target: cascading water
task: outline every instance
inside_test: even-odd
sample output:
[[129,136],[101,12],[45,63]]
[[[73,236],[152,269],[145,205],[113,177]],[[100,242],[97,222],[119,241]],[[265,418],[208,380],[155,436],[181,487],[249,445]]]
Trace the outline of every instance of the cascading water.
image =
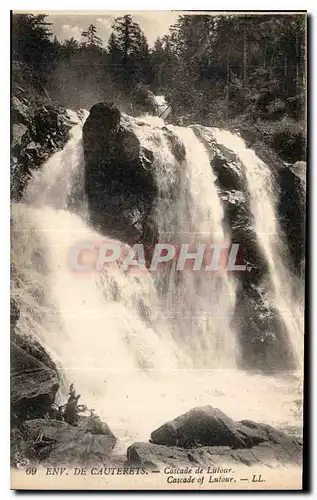
[[[85,219],[85,200],[81,199],[81,209],[75,213],[72,198],[74,186],[83,183],[83,152],[81,142],[81,123],[73,129],[72,137],[62,152],[54,154],[29,183],[22,202],[13,206],[13,245],[14,265],[19,279],[13,290],[20,302],[20,317],[17,327],[21,333],[37,336],[59,367],[63,382],[60,398],[65,401],[68,385],[73,382],[84,403],[106,421],[119,439],[119,448],[137,439],[148,439],[150,432],[164,422],[195,406],[209,404],[219,407],[235,419],[250,418],[282,427],[299,424],[299,418],[294,411],[294,400],[298,379],[290,374],[271,378],[258,374],[249,374],[234,368],[239,347],[231,319],[235,304],[235,281],[222,272],[207,279],[197,274],[184,272],[180,281],[174,268],[170,268],[165,275],[154,277],[147,271],[140,275],[126,272],[114,265],[102,273],[77,273],[69,268],[69,249],[80,241],[97,242],[106,238],[89,226]],[[191,129],[168,127],[185,147],[186,157],[184,161],[177,161],[162,130],[165,125],[161,119],[148,117],[140,122],[130,120],[135,132],[144,142],[154,146],[159,197],[156,208],[156,218],[161,241],[184,242],[220,242],[228,239],[221,202],[215,184],[206,149]],[[179,191],[170,193],[172,176],[178,177]],[[161,279],[165,281],[163,299],[156,291],[162,287]],[[259,177],[254,189],[262,189],[263,178]]]
[[227,131],[214,128],[213,132],[217,143],[222,144],[235,153],[243,166],[250,195],[251,207],[256,232],[259,245],[265,256],[268,265],[270,282],[268,296],[270,303],[274,305],[283,321],[287,337],[292,347],[292,352],[296,359],[297,365],[299,367],[302,359],[302,351],[304,320],[303,302],[294,298],[294,289],[299,283],[295,279],[287,261],[287,252],[281,236],[281,230],[277,218],[277,192],[271,171],[265,163],[259,159],[253,151],[247,148],[242,138]]
[[[140,141],[155,151],[155,164],[156,180],[159,187],[159,195],[155,215],[160,241],[177,245],[187,243],[192,252],[197,250],[199,244],[218,244],[230,241],[229,235],[225,234],[223,209],[215,184],[215,176],[210,166],[208,154],[203,145],[198,139],[192,129],[172,126],[167,127],[184,145],[186,155],[185,160],[178,164],[161,129],[165,126],[163,120],[149,118],[145,121],[153,127],[139,127],[135,129]],[[209,274],[203,271],[191,271],[178,272],[174,261],[171,268],[167,267],[159,278],[163,283],[164,293],[163,302],[179,338],[192,354],[193,365],[199,368],[211,366],[215,369],[230,369],[235,367],[235,361],[238,355],[238,346],[232,324],[235,302],[235,282],[224,270]],[[177,193],[171,192],[176,184]]]

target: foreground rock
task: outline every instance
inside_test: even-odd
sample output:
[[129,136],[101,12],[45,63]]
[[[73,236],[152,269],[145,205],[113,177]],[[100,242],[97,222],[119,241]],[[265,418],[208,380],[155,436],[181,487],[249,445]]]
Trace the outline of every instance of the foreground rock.
[[182,465],[214,465],[237,464],[251,465],[255,464],[271,466],[275,465],[300,464],[302,457],[302,441],[275,429],[268,425],[247,420],[235,422],[218,409],[207,406],[199,408],[195,408],[171,421],[166,423],[152,433],[150,443],[135,443],[127,449],[127,458],[130,463],[147,466],[159,466],[166,465],[176,467]]
[[109,427],[96,416],[80,416],[80,412],[88,411],[87,406],[78,404],[79,396],[71,383],[68,401],[60,406],[54,402],[59,385],[59,381],[55,365],[46,351],[36,340],[14,334],[15,342],[11,341],[11,410],[12,414],[11,445],[11,462],[14,467],[20,462],[26,460],[32,464],[59,465],[63,466],[80,465],[103,465],[109,462],[116,439]]
[[18,440],[16,440],[16,448],[22,450],[24,457],[28,458],[31,462],[38,461],[45,465],[62,465],[66,466],[79,465],[103,465],[109,462],[114,447],[116,442],[116,438],[105,423],[101,422],[98,417],[80,417],[77,425],[74,426],[62,421],[51,419],[37,419],[25,421],[20,430],[20,446],[18,446]]
[[185,448],[189,448],[195,446],[229,446],[235,448],[249,448],[265,440],[265,432],[254,426],[235,422],[218,409],[210,406],[195,408],[160,427],[151,434],[151,442],[157,444],[171,446],[179,446]]
[[54,401],[59,386],[59,382],[55,371],[50,368],[13,342],[11,342],[11,409],[13,417],[16,421],[21,421],[28,418],[40,417],[45,415]]
[[127,453],[128,463],[135,466],[154,467],[160,469],[167,466],[175,468],[182,466],[188,466],[192,467],[197,466],[217,466],[240,465],[250,466],[255,465],[270,467],[296,465],[301,466],[301,454],[302,448],[299,444],[288,449],[285,449],[282,444],[264,443],[249,449],[233,449],[229,447],[214,446],[185,449],[177,447],[170,447],[148,443],[135,443],[128,448]]

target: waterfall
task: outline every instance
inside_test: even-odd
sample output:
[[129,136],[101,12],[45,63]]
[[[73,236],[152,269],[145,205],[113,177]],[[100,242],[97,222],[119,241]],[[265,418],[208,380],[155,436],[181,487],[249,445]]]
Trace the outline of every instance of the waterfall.
[[[138,439],[147,439],[153,428],[195,406],[207,404],[218,406],[236,419],[250,418],[276,425],[298,425],[298,419],[294,415],[294,393],[285,390],[285,378],[250,374],[236,368],[239,344],[232,319],[235,307],[236,281],[223,270],[208,276],[185,271],[180,277],[174,263],[156,276],[146,270],[141,275],[124,271],[117,265],[110,266],[103,272],[77,273],[69,267],[69,252],[71,247],[81,241],[115,241],[91,228],[88,222],[83,184],[84,174],[83,150],[81,140],[82,123],[79,119],[68,143],[62,151],[53,155],[33,177],[26,189],[23,200],[13,206],[13,261],[19,278],[13,290],[20,303],[20,317],[17,327],[21,334],[35,335],[51,355],[58,366],[63,382],[59,396],[64,403],[69,385],[72,381],[83,402],[105,419],[119,439],[119,447]],[[190,128],[167,126],[157,116],[130,120],[130,126],[143,143],[150,145],[155,154],[155,174],[159,192],[155,210],[155,216],[161,241],[192,244],[231,241],[207,149]],[[254,190],[252,209],[259,241],[270,264],[271,293],[279,308],[289,330],[293,328],[293,319],[286,320],[292,307],[286,294],[278,298],[282,287],[277,281],[284,278],[276,255],[279,242],[264,224],[275,224],[275,216],[267,185],[268,172],[263,166],[262,173],[251,173],[250,158],[241,158],[247,174],[250,191]],[[177,159],[169,139],[171,133],[185,150],[185,156]],[[266,223],[256,199],[260,192],[271,220]],[[296,375],[287,374],[287,385],[296,388],[298,381]],[[80,193],[79,202],[74,204],[74,193]],[[219,141],[225,140],[219,131]],[[292,347],[297,350],[297,339]]]
[[[167,140],[162,130],[164,122],[151,117],[144,120],[153,127],[136,128],[135,131],[141,141],[155,151],[155,170],[159,193],[155,217],[161,242],[179,244],[187,243],[191,249],[197,251],[199,244],[209,244],[230,243],[230,236],[226,234],[223,209],[215,183],[216,178],[211,168],[209,157],[204,145],[199,141],[192,129],[172,126],[167,127],[185,147],[185,160],[179,164],[171,151]],[[178,333],[179,339],[190,352],[195,353],[192,363],[200,368],[204,366],[225,369],[234,368],[239,353],[232,321],[235,304],[236,285],[234,280],[225,270],[209,273],[202,271],[190,272],[189,270],[182,272],[176,271],[176,261],[171,268],[167,268],[162,277],[164,292],[164,310]],[[173,185],[177,186],[177,193],[173,192]]]
[[280,315],[285,328],[285,334],[292,347],[292,351],[299,367],[302,357],[304,318],[303,301],[296,300],[293,292],[298,283],[294,278],[278,221],[277,212],[277,190],[272,173],[267,165],[257,157],[254,151],[247,148],[242,138],[227,131],[216,129],[212,129],[217,143],[222,144],[235,153],[241,164],[246,178],[251,204],[251,210],[254,220],[255,229],[259,245],[265,256],[269,271],[268,301],[274,305]]

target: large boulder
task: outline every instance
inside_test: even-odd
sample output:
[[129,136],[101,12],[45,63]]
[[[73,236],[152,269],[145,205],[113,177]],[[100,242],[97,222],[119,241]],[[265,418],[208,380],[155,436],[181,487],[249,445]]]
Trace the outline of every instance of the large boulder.
[[138,129],[146,131],[147,125],[120,113],[118,109],[112,103],[98,103],[92,107],[83,128],[83,141],[85,157],[85,192],[87,196],[90,221],[98,230],[113,238],[117,238],[126,243],[133,244],[148,239],[150,246],[156,238],[156,234],[151,213],[158,195],[158,189],[155,174],[155,153],[149,142],[142,141],[135,131]]
[[167,147],[173,158],[169,163],[170,174],[166,182],[171,190],[164,195],[174,197],[178,187],[181,169],[180,164],[185,159],[185,150],[183,145],[172,131],[163,126],[154,128],[145,121],[122,114],[113,103],[98,103],[91,108],[90,113],[83,127],[83,142],[85,157],[85,191],[88,203],[90,223],[99,231],[129,244],[144,243],[146,248],[151,248],[157,240],[157,229],[153,215],[157,199],[159,194],[158,177],[166,176],[166,164],[162,160],[162,147]]
[[151,433],[151,442],[157,444],[172,446],[178,446],[186,448],[197,446],[229,446],[235,448],[242,448],[251,447],[265,440],[264,436],[256,430],[235,422],[220,410],[211,406],[206,406],[193,409],[171,421],[166,423]]
[[177,467],[184,466],[192,467],[196,465],[204,466],[237,464],[250,466],[256,464],[271,467],[275,465],[287,466],[291,464],[300,465],[302,458],[302,443],[301,439],[290,436],[268,425],[246,420],[236,422],[219,410],[210,406],[195,408],[171,421],[166,423],[151,433],[151,443],[135,443],[127,449],[127,459],[130,464],[159,468],[163,466]]
[[103,465],[109,462],[116,441],[115,437],[106,424],[102,423],[97,417],[80,417],[78,425],[74,426],[62,421],[56,420],[37,419],[25,421],[23,425],[23,430],[24,436],[28,441],[33,443],[37,458],[43,463],[49,465],[80,465],[84,466],[91,465]]
[[54,401],[56,393],[59,387],[59,382],[55,371],[50,368],[13,342],[11,342],[11,409],[15,420],[20,421],[29,418],[41,417],[45,415]]

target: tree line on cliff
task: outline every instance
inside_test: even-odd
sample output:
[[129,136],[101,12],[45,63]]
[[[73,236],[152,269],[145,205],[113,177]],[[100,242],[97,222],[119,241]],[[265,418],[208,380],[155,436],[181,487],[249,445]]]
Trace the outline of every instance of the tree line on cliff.
[[165,36],[156,39],[151,49],[138,23],[128,14],[115,19],[109,40],[101,40],[95,25],[90,25],[82,33],[81,41],[71,38],[62,42],[52,35],[51,26],[45,15],[14,14],[12,24],[13,81],[24,82],[46,92],[54,99],[64,105],[69,104],[62,100],[77,99],[78,107],[84,107],[102,99],[110,99],[114,96],[129,96],[136,86],[150,87],[156,94],[164,94],[172,102],[175,115],[197,115],[206,125],[220,125],[238,117],[247,121],[264,124],[262,133],[270,135],[269,123],[284,120],[283,124],[294,135],[303,133],[303,125],[305,97],[305,51],[306,19],[304,14],[282,15],[263,14],[223,15],[181,15]]

